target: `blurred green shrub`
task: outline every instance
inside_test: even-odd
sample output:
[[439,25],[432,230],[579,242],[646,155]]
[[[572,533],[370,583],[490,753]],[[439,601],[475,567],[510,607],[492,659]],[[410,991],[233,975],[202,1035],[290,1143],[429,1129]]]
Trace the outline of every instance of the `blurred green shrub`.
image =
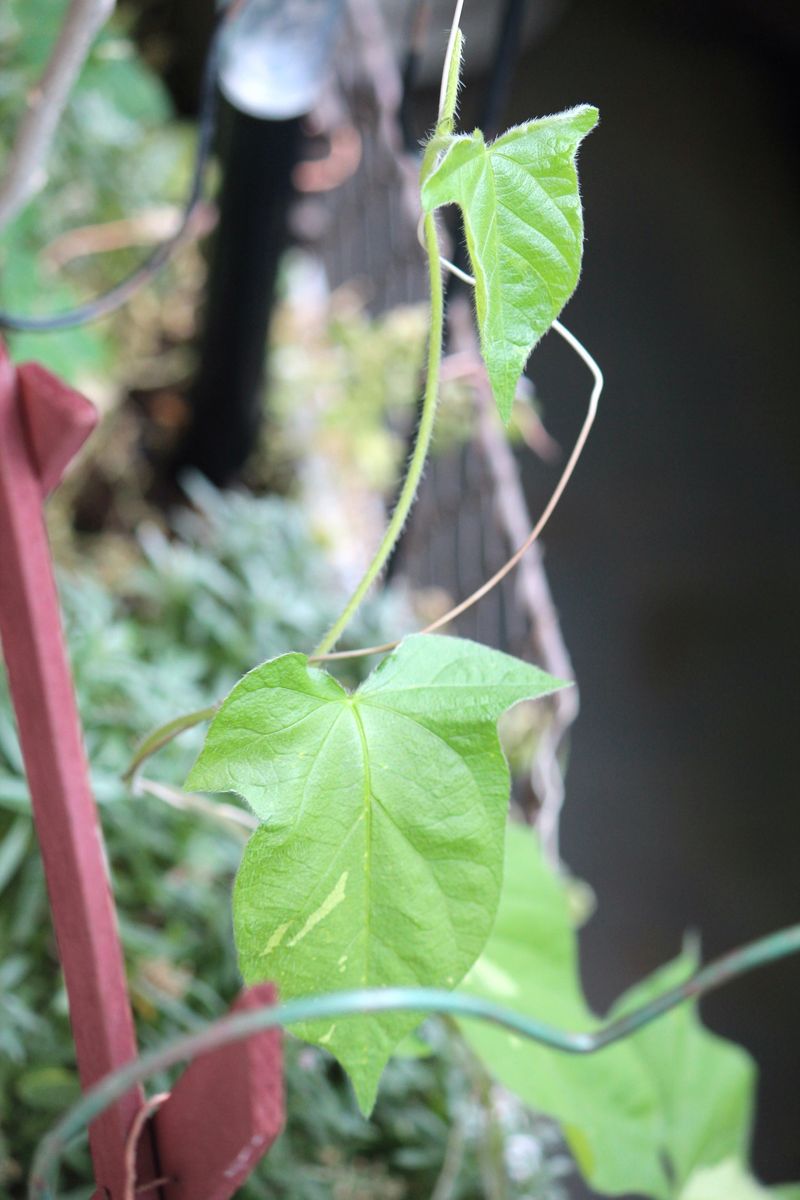
[[[4,308],[27,315],[45,315],[66,308],[113,284],[142,257],[143,249],[124,249],[77,259],[60,270],[46,264],[46,247],[70,228],[120,219],[157,205],[182,201],[194,135],[172,119],[171,103],[158,76],[141,60],[127,31],[124,13],[116,16],[98,37],[67,106],[46,165],[47,185],[0,236],[0,302]],[[28,95],[49,56],[67,5],[55,0],[6,0],[0,11],[0,176]],[[33,357],[73,382],[83,375],[101,373],[109,367],[114,352],[113,320],[89,327],[46,335],[15,334],[11,339],[15,358]]]

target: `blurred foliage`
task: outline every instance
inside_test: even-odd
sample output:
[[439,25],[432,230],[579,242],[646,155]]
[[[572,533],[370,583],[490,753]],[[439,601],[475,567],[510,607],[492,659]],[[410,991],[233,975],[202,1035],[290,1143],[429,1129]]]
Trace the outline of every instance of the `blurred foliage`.
[[[295,251],[286,256],[283,273],[283,301],[272,316],[267,419],[259,449],[248,467],[248,480],[256,488],[291,471],[303,473],[311,456],[336,465],[335,490],[338,496],[349,489],[393,498],[411,445],[421,393],[429,317],[427,304],[399,306],[378,317],[371,315],[357,287],[345,285],[330,294],[320,266],[312,256]],[[479,415],[475,392],[475,377],[484,371],[476,354],[460,353],[444,359],[432,457],[452,455],[476,436]],[[562,452],[544,430],[531,382],[522,378],[507,434],[514,445],[526,444],[545,461],[556,461]]]
[[424,351],[427,314],[424,306],[400,307],[378,318],[369,316],[358,293],[344,287],[329,297],[326,284],[317,277],[312,260],[296,253],[288,258],[284,275],[285,301],[274,314],[271,339],[269,405],[271,421],[263,436],[260,457],[268,464],[298,462],[311,452],[337,465],[337,473],[349,483],[354,475],[362,486],[371,490],[392,491],[406,451],[408,433],[413,423]]
[[[134,797],[119,780],[136,742],[153,724],[217,698],[253,662],[291,648],[306,648],[317,639],[344,599],[342,584],[328,569],[305,514],[291,501],[215,491],[201,479],[185,481],[194,507],[175,514],[175,537],[148,527],[141,532],[141,556],[115,569],[114,594],[95,576],[71,574],[60,583],[68,637],[95,790],[101,808],[141,1046],[147,1048],[223,1013],[240,987],[230,929],[230,886],[242,852],[242,833],[202,815],[176,811],[150,796]],[[426,1032],[435,1052],[397,1059],[388,1072],[373,1120],[365,1122],[339,1069],[325,1054],[288,1041],[289,1126],[242,1196],[310,1200],[332,1197],[390,1200],[430,1195],[444,1169],[440,1200],[474,1200],[483,1195],[556,1198],[566,1164],[553,1131],[491,1086],[447,1025],[430,1024]],[[9,698],[3,685],[0,707],[0,1195],[22,1196],[22,1176],[34,1145],[77,1090],[67,1015]],[[388,590],[367,604],[348,634],[347,644],[380,641],[411,621],[401,594]],[[163,750],[152,773],[180,785],[203,735],[195,729]],[[84,1148],[70,1151],[66,1179],[76,1200],[88,1173]],[[370,664],[355,659],[343,677],[354,683]]]
[[[429,317],[427,304],[399,306],[378,317],[370,315],[357,289],[346,285],[329,295],[313,259],[297,252],[288,256],[284,276],[285,299],[274,314],[271,340],[269,405],[273,423],[266,429],[261,452],[266,461],[296,462],[306,457],[310,449],[337,464],[347,476],[355,475],[364,488],[392,493],[409,450],[409,439],[415,425],[422,381]],[[476,360],[463,355],[468,361],[453,360],[443,379],[433,454],[443,454],[469,440],[475,432],[476,410],[471,377],[476,368]]]
[[[47,184],[0,237],[0,301],[3,307],[25,315],[45,315],[65,309],[112,285],[142,259],[146,248],[129,248],[74,259],[60,270],[47,263],[47,247],[71,228],[123,219],[164,203],[181,203],[188,173],[194,136],[172,120],[170,101],[157,75],[141,60],[127,31],[124,8],[98,37],[67,106],[46,165]],[[66,8],[65,0],[7,0],[0,11],[0,177],[28,94],[47,61]],[[95,375],[108,369],[119,346],[112,317],[91,327],[45,335],[19,334],[10,338],[16,358],[34,357],[72,382],[87,374]],[[169,270],[156,286],[162,290],[169,287]]]

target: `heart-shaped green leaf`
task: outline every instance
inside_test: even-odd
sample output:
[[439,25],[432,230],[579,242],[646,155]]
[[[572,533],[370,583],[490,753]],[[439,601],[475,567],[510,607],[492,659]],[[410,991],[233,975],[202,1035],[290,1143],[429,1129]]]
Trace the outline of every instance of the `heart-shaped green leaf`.
[[[236,686],[215,717],[204,748],[188,780],[189,788],[240,793],[265,822],[248,843],[235,887],[234,924],[241,969],[247,983],[275,979],[284,999],[345,988],[388,985],[456,986],[478,956],[491,929],[500,891],[509,778],[496,730],[497,717],[516,702],[549,694],[562,684],[530,665],[464,639],[420,635],[407,638],[353,695],[299,654],[284,655],[255,669]],[[364,1111],[371,1109],[382,1068],[399,1040],[419,1022],[419,1015],[394,1013],[364,1019],[309,1024],[295,1031],[332,1051],[349,1071]]]
[[509,421],[518,380],[532,349],[559,314],[577,285],[582,258],[583,224],[575,161],[577,147],[599,118],[596,108],[581,105],[558,115],[518,125],[487,146],[479,129],[468,135],[453,136],[435,168],[422,180],[422,205],[426,213],[452,202],[462,209],[467,244],[475,278],[475,296],[482,352],[502,420]]

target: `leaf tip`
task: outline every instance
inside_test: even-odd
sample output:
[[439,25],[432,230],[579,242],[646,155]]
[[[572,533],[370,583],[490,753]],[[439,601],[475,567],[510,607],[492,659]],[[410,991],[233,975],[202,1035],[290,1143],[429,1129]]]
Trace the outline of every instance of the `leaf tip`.
[[371,1073],[369,1076],[347,1069],[359,1108],[365,1119],[369,1120],[376,1104],[378,1090],[379,1078],[375,1078]]
[[593,105],[586,104],[577,106],[573,111],[573,117],[575,125],[582,135],[584,136],[593,130],[599,122],[599,110]]

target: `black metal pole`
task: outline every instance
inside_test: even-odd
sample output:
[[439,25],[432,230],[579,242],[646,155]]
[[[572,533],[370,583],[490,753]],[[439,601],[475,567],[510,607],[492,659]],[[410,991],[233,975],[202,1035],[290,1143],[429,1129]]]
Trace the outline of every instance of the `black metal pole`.
[[301,135],[300,119],[273,121],[249,116],[222,100],[220,158],[223,174],[218,223],[211,254],[204,325],[196,380],[190,392],[191,424],[174,460],[175,471],[191,465],[220,487],[236,479],[255,444],[264,405],[264,374],[267,330],[274,301],[280,257],[288,238],[287,214],[292,193],[292,171],[297,161]]

